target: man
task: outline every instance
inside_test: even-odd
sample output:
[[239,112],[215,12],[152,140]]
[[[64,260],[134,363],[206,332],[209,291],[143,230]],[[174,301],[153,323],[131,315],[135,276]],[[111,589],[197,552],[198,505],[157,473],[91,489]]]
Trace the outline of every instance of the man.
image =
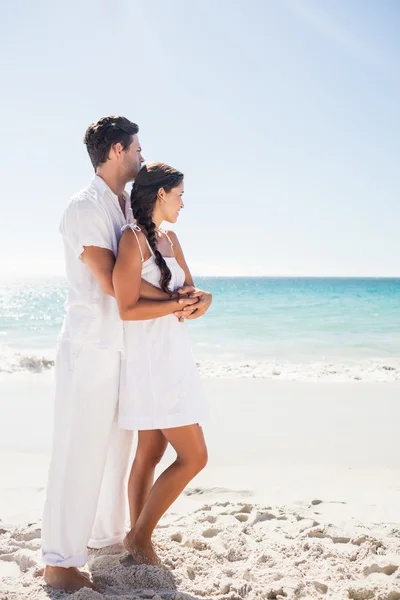
[[[132,219],[129,197],[124,190],[127,183],[134,180],[144,162],[138,137],[138,126],[123,117],[103,117],[88,128],[84,140],[96,173],[90,185],[72,198],[63,216],[60,227],[65,249],[66,273],[69,287],[64,325],[59,337],[55,372],[56,388],[54,414],[53,446],[42,527],[42,551],[45,564],[45,582],[54,587],[71,591],[95,585],[77,569],[87,562],[87,547],[100,548],[121,542],[125,534],[125,484],[131,445],[131,433],[117,428],[117,409],[121,353],[123,349],[123,324],[119,317],[112,284],[112,274],[122,226]],[[196,318],[204,314],[211,302],[211,295],[187,286],[173,300],[161,290],[142,280],[140,302],[150,307],[154,318],[175,312],[177,318]]]

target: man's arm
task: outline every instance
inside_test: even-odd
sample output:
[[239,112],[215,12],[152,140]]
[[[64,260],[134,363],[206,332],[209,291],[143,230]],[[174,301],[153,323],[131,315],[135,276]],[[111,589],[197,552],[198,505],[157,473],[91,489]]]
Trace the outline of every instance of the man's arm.
[[166,301],[171,300],[171,296],[165,292],[160,288],[154,286],[147,281],[141,278],[140,294],[140,298],[143,299],[153,300]]
[[[113,251],[95,246],[84,246],[84,251],[81,255],[82,259],[85,263],[100,285],[102,290],[107,294],[115,297],[114,287],[113,286],[112,275],[115,264],[115,259]],[[171,297],[162,290],[154,286],[141,278],[140,293],[140,298],[150,300],[157,300],[162,301],[171,300]]]
[[112,274],[115,263],[115,259],[113,251],[95,246],[84,246],[84,250],[80,257],[89,269],[98,282],[102,290],[107,294],[115,297],[112,280]]

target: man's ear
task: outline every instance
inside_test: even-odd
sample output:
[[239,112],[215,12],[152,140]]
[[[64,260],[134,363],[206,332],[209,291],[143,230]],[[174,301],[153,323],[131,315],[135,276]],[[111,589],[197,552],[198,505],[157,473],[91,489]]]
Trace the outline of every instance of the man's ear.
[[110,159],[113,155],[116,159],[119,159],[123,150],[123,147],[121,143],[120,142],[116,142],[116,143],[112,145],[110,149],[109,157]]

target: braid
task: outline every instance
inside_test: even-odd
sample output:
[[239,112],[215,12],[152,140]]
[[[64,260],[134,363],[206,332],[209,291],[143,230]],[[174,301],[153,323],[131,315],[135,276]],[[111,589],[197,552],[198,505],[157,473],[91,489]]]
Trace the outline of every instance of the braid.
[[167,193],[182,182],[184,174],[163,163],[152,163],[142,167],[133,185],[131,193],[131,202],[133,214],[139,225],[144,229],[147,236],[148,242],[154,254],[155,261],[161,272],[160,283],[160,287],[166,293],[171,294],[169,287],[172,277],[171,272],[164,258],[159,251],[157,245],[157,239],[156,226],[153,220],[153,212],[156,204],[159,189],[163,188]]
[[142,228],[144,228],[147,235],[148,242],[154,253],[155,261],[161,272],[160,285],[163,291],[171,295],[171,292],[169,286],[172,276],[171,272],[166,262],[157,247],[157,241],[156,228],[155,224],[152,220],[152,210],[153,206],[149,205],[145,208],[143,204],[138,207],[138,203],[135,197],[135,191],[133,188],[131,197],[133,213],[137,221]]

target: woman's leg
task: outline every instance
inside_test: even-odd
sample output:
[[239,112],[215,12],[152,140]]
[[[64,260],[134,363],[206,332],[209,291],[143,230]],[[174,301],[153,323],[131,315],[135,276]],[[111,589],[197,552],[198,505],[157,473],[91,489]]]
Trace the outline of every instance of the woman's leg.
[[162,430],[163,435],[176,451],[177,455],[176,461],[162,473],[153,486],[149,494],[141,512],[134,526],[125,539],[125,547],[137,560],[151,564],[157,564],[157,557],[151,545],[151,536],[159,520],[188,484],[205,466],[207,462],[207,450],[202,430],[200,426],[196,424],[187,426]]
[[135,456],[130,473],[128,485],[128,493],[131,529],[135,525],[153,485],[155,469],[165,453],[168,443],[166,439],[160,430],[152,430],[148,431],[138,431],[138,442]]

